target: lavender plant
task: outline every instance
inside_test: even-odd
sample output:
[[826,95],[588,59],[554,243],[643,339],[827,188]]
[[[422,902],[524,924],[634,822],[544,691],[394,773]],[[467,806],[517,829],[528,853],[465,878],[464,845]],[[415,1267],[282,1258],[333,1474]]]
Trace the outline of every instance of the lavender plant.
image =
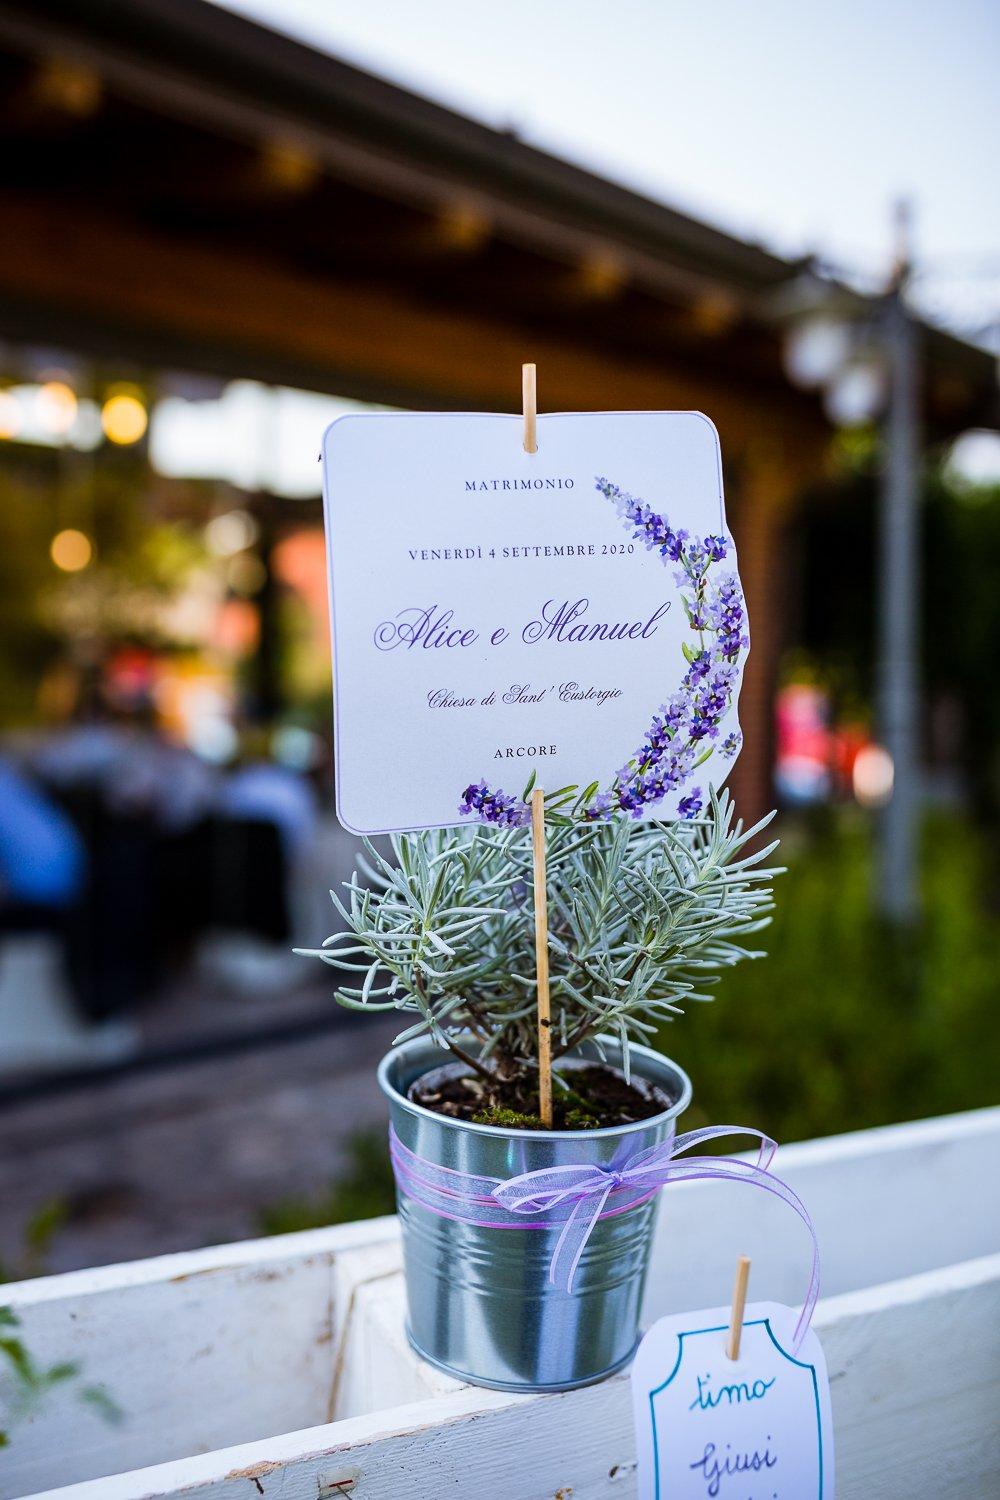
[[[650,1040],[689,1003],[710,1000],[721,971],[758,954],[745,943],[770,921],[772,871],[765,864],[776,844],[750,848],[770,816],[748,830],[736,819],[728,794],[710,792],[707,808],[682,822],[583,820],[558,811],[570,794],[555,795],[547,807],[550,980],[554,1060],[606,1033],[620,1040],[627,1064],[629,1043]],[[395,1041],[428,1035],[481,1078],[485,1104],[501,1106],[525,1099],[538,1075],[530,832],[519,821],[497,818],[485,824],[399,835],[392,838],[393,859],[382,857],[369,841],[344,898],[330,893],[345,926],[316,950],[304,950],[333,966],[358,973],[358,983],[339,987],[336,1000],[360,1012],[410,1012],[417,1018]]]

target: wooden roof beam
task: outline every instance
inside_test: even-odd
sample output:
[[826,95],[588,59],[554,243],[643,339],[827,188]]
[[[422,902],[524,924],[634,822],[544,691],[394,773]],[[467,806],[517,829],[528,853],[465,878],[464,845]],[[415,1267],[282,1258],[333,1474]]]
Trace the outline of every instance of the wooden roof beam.
[[224,375],[277,379],[305,387],[417,405],[468,405],[501,411],[516,406],[516,373],[527,354],[539,363],[543,406],[548,410],[575,409],[699,407],[712,413],[729,440],[747,441],[762,423],[794,426],[817,451],[827,429],[810,401],[762,390],[758,401],[739,378],[709,377],[673,360],[666,348],[661,358],[631,358],[574,339],[518,325],[502,309],[496,316],[431,305],[371,285],[309,276],[245,250],[236,258],[180,236],[169,237],[75,211],[70,206],[9,197],[1,205],[7,232],[0,239],[0,295],[8,320],[19,312],[23,327],[39,316],[51,339],[53,326],[74,327],[77,338],[97,337],[146,352],[150,361],[189,363]]

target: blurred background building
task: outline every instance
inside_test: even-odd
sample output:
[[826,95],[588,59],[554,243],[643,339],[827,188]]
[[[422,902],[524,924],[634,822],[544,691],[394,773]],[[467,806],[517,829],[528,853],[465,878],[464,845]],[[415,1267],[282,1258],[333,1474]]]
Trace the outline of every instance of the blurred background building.
[[[326,935],[325,889],[350,866],[353,841],[338,832],[331,812],[330,661],[317,451],[322,427],[347,405],[514,411],[522,359],[537,362],[542,409],[700,408],[716,421],[754,641],[740,704],[746,744],[732,783],[748,820],[779,800],[792,873],[773,960],[669,1040],[680,1060],[709,1074],[705,1117],[744,1114],[777,1133],[806,1134],[985,1102],[998,883],[990,842],[998,817],[997,613],[1000,505],[955,464],[955,444],[997,424],[996,361],[987,349],[917,319],[907,307],[905,254],[879,291],[864,292],[814,259],[787,260],[203,0],[0,0],[0,621],[0,1147],[0,1194],[10,1195],[0,1252],[14,1265],[47,1240],[53,1264],[78,1264],[358,1212],[386,1201],[380,1156],[348,1126],[380,1118],[365,1071],[387,1034],[350,1025],[290,946]],[[885,818],[896,771],[877,713],[878,616],[893,578],[915,610],[910,729],[926,843],[913,927],[900,938],[873,912],[872,819]],[[900,493],[917,550],[905,578],[879,567],[879,503],[900,437],[892,311],[908,329],[910,480]],[[327,1186],[348,1162],[347,1189]]]

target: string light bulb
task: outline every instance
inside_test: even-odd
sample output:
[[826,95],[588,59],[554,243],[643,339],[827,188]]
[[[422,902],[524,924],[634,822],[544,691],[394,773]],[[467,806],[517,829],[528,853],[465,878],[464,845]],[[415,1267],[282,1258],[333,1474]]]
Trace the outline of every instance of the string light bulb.
[[76,529],[71,528],[60,531],[53,537],[50,547],[50,555],[54,564],[62,571],[71,573],[80,571],[88,566],[93,556],[93,546],[86,534]]
[[45,382],[38,389],[35,400],[36,409],[40,421],[47,432],[55,436],[65,435],[74,424],[78,411],[78,402],[75,392],[65,381],[53,379]]
[[119,392],[108,397],[104,403],[101,413],[102,428],[109,441],[120,446],[127,446],[138,442],[145,434],[148,424],[148,415],[145,405],[136,395],[126,392]]
[[10,440],[16,438],[22,427],[22,417],[20,405],[16,396],[8,390],[0,390],[0,439]]

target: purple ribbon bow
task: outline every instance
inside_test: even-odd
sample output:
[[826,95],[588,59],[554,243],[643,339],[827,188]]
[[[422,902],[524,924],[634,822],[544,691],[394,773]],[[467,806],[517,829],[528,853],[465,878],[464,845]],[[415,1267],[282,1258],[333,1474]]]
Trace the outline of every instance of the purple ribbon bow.
[[[793,1351],[798,1348],[810,1322],[819,1293],[820,1265],[818,1242],[810,1216],[796,1193],[768,1170],[778,1145],[757,1130],[718,1125],[670,1137],[612,1167],[588,1164],[557,1166],[530,1171],[505,1180],[465,1173],[437,1165],[415,1155],[390,1130],[390,1150],[398,1186],[413,1200],[438,1215],[483,1227],[500,1228],[549,1229],[563,1225],[549,1264],[549,1282],[573,1290],[576,1272],[596,1223],[645,1203],[670,1182],[706,1180],[744,1182],[769,1192],[791,1207],[808,1229],[812,1242],[812,1269],[806,1298],[794,1333]],[[733,1134],[753,1136],[760,1142],[756,1163],[720,1156],[679,1156],[704,1142]]]

